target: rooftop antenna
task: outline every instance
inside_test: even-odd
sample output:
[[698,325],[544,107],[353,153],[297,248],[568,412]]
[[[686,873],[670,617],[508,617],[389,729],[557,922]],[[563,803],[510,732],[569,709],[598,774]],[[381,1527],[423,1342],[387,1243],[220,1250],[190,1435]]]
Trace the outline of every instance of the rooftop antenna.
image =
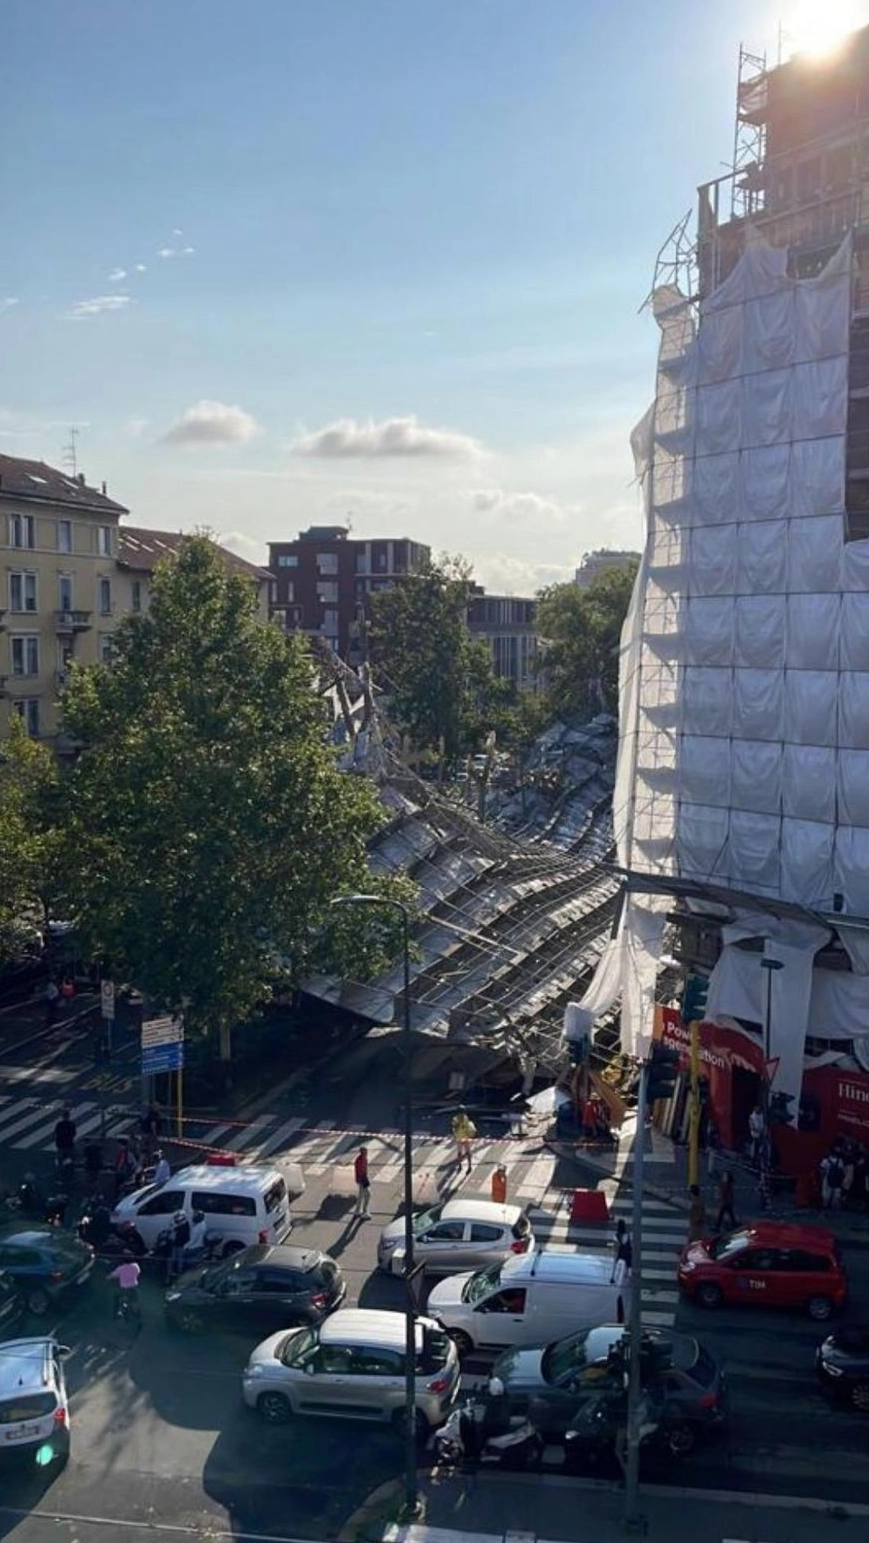
[[352,512],[348,512],[346,519],[346,526],[348,531],[353,531],[353,519]]
[[71,426],[69,432],[69,443],[64,447],[63,456],[63,461],[64,465],[70,468],[73,477],[77,476],[77,452],[76,443],[79,431],[77,427]]

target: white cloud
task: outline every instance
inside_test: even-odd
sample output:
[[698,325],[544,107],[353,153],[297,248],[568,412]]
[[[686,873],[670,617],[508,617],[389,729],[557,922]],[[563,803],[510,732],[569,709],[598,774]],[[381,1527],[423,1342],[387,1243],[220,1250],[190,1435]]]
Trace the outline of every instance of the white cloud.
[[220,544],[244,559],[257,565],[266,565],[268,556],[268,551],[266,543],[240,531],[232,530],[218,534],[217,539]]
[[184,231],[178,228],[174,228],[172,232],[173,237],[181,237]]
[[203,399],[186,410],[171,426],[163,437],[164,443],[176,445],[208,445],[221,446],[247,443],[261,432],[260,428],[255,419],[239,407]]
[[549,584],[565,582],[573,578],[575,568],[553,563],[538,563],[500,554],[482,552],[465,554],[471,557],[475,577],[490,593],[517,595],[531,597]]
[[146,271],[146,265],[138,261],[134,266],[136,272],[142,273]]
[[109,282],[122,282],[127,276],[127,269],[120,267],[115,267],[108,276]]
[[19,301],[18,297],[0,297],[0,315],[18,305]]
[[295,454],[320,458],[431,457],[472,458],[481,455],[483,447],[471,437],[454,430],[430,428],[421,424],[413,415],[382,420],[361,422],[351,418],[343,419],[296,439],[291,447]]
[[499,489],[476,490],[472,494],[473,507],[480,512],[488,513],[500,518],[539,522],[546,521],[562,522],[568,513],[560,503],[532,492],[518,493],[509,493]]
[[123,433],[128,437],[136,439],[141,438],[148,424],[149,420],[144,418],[130,418],[123,424]]
[[95,297],[75,302],[66,314],[64,319],[73,320],[89,319],[95,316],[110,312],[116,312],[124,310],[130,303],[129,295],[114,294]]
[[159,248],[156,255],[162,259],[173,259],[177,257],[193,255],[196,249],[192,246],[178,247],[169,245]]

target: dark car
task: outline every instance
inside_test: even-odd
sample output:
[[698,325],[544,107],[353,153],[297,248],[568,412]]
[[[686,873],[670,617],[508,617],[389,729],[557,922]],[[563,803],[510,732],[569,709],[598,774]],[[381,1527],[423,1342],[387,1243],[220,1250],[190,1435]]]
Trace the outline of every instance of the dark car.
[[[606,1325],[580,1331],[542,1348],[512,1350],[501,1355],[495,1362],[493,1375],[502,1381],[514,1413],[528,1413],[544,1435],[561,1436],[569,1428],[585,1398],[623,1384],[625,1369],[621,1349],[626,1330],[624,1325]],[[648,1393],[665,1398],[669,1408],[679,1413],[696,1434],[722,1427],[727,1417],[727,1397],[724,1379],[713,1359],[693,1336],[650,1329],[642,1337],[641,1382]]]
[[834,1397],[851,1403],[854,1408],[869,1414],[869,1326],[855,1326],[839,1329],[823,1341],[816,1354],[816,1368],[823,1387]]
[[48,1225],[19,1223],[0,1228],[0,1269],[10,1277],[22,1295],[27,1309],[36,1316],[46,1313],[52,1305],[70,1289],[86,1282],[93,1268],[93,1250],[70,1234]]
[[315,1249],[284,1245],[256,1244],[234,1254],[227,1260],[184,1276],[166,1295],[165,1302],[169,1322],[189,1333],[201,1332],[207,1327],[218,1327],[258,1333],[303,1324],[317,1324],[343,1302],[347,1287],[338,1265],[327,1255]]
[[12,1279],[6,1274],[0,1271],[0,1340],[13,1337],[13,1334],[24,1314],[25,1308],[23,1297]]

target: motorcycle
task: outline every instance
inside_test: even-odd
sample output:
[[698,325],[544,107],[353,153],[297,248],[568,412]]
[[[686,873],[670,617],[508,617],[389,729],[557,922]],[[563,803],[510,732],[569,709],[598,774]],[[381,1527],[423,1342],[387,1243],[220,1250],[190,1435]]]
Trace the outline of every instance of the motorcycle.
[[[581,1406],[564,1436],[565,1465],[572,1472],[594,1469],[621,1469],[626,1452],[627,1395],[619,1389],[605,1391],[590,1398]],[[640,1407],[639,1432],[640,1460],[648,1466],[657,1467],[678,1462],[694,1448],[695,1438],[691,1426],[663,1399],[651,1399],[646,1394]]]
[[507,1398],[499,1379],[492,1378],[488,1386],[485,1399],[481,1402],[471,1393],[462,1403],[455,1406],[444,1425],[436,1431],[434,1439],[436,1462],[445,1467],[456,1467],[467,1461],[484,1465],[524,1468],[541,1457],[543,1449],[542,1437],[526,1416],[510,1416]]
[[39,1220],[53,1226],[64,1226],[69,1200],[67,1193],[55,1193],[45,1198],[32,1174],[27,1174],[14,1195],[7,1197],[5,1204],[9,1210],[29,1220]]

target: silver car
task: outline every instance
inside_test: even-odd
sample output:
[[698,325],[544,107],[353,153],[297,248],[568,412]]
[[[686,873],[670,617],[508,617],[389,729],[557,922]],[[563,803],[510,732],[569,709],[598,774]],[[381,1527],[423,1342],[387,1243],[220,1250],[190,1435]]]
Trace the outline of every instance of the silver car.
[[[534,1237],[529,1219],[519,1206],[464,1198],[460,1196],[416,1215],[413,1220],[415,1262],[431,1273],[452,1274],[500,1262],[510,1255],[528,1252],[534,1247]],[[378,1246],[378,1265],[384,1271],[402,1273],[404,1254],[404,1218],[397,1218],[382,1231]]]
[[8,1341],[0,1344],[0,1461],[4,1453],[17,1456],[31,1455],[38,1467],[45,1467],[54,1462],[64,1465],[70,1453],[69,1407],[62,1363],[71,1352],[51,1338],[43,1336]]
[[[368,1309],[339,1309],[320,1325],[280,1332],[263,1341],[252,1353],[243,1374],[243,1401],[270,1423],[282,1424],[295,1415],[316,1415],[403,1424],[405,1417],[405,1316],[400,1313]],[[416,1385],[415,1428],[420,1440],[445,1420],[456,1395],[460,1377],[458,1357],[451,1340],[434,1320],[422,1317],[416,1319]]]

